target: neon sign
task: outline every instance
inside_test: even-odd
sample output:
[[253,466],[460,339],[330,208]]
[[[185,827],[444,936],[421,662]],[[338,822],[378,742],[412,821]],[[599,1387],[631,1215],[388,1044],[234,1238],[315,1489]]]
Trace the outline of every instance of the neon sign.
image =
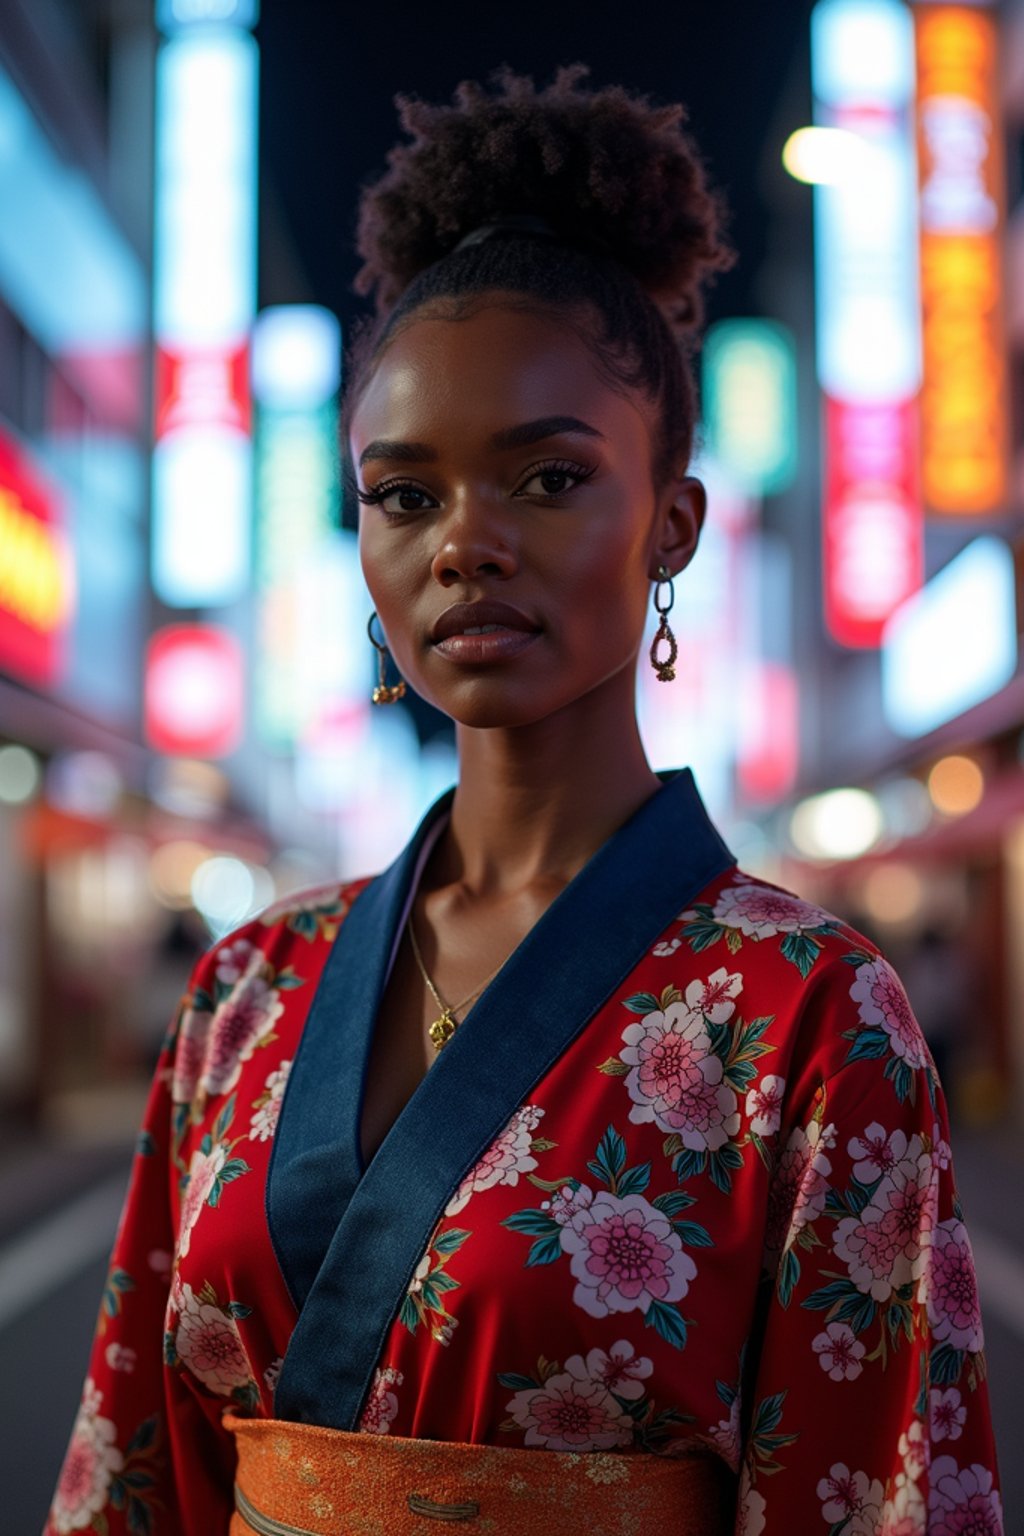
[[0,436],[0,667],[34,683],[51,684],[59,678],[63,661],[63,643],[74,612],[75,598],[73,566],[69,547],[59,523],[58,502],[26,457],[10,439]]

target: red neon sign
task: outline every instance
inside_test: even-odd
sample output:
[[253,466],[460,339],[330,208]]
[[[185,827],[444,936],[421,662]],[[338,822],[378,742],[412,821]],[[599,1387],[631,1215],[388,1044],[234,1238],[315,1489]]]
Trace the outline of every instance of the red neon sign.
[[147,741],[155,750],[171,755],[211,758],[225,757],[240,744],[244,710],[243,657],[240,643],[228,632],[210,625],[172,625],[154,634],[147,650],[145,681],[145,728]]

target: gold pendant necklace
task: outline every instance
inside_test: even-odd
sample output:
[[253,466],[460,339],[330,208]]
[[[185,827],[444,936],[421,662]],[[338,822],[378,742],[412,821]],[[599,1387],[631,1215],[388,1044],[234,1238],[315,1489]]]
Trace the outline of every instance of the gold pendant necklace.
[[438,992],[425,967],[416,938],[412,920],[411,907],[407,923],[413,953],[422,976],[430,992],[441,1011],[440,1016],[429,1025],[428,1033],[435,1050],[439,1052],[455,1033],[461,1021],[454,1016],[476,999],[503,967],[505,960],[487,977],[485,981],[458,1004],[450,1006]]

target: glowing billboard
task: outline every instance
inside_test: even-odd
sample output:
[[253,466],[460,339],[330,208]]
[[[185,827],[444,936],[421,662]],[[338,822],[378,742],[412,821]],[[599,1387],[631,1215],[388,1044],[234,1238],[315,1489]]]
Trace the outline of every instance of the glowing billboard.
[[240,744],[244,709],[243,656],[239,641],[224,629],[203,625],[173,625],[157,632],[149,643],[146,659],[144,702],[146,740],[155,750],[171,755],[205,758],[225,757]]
[[816,122],[855,134],[865,147],[836,181],[815,185],[817,371],[824,397],[823,553],[825,621],[832,638],[850,647],[877,647],[886,618],[919,586],[923,574],[922,511],[919,487],[917,400],[921,377],[916,221],[916,164],[911,117],[914,82],[913,24],[908,9],[897,0],[820,0],[812,15],[812,66]]
[[931,511],[955,515],[991,513],[1003,507],[1007,491],[1008,443],[1007,373],[1002,321],[1002,254],[1005,194],[999,83],[998,23],[996,17],[980,7],[938,4],[916,11],[917,109],[920,198],[920,245],[924,375],[921,402],[922,478],[925,503]]
[[756,495],[775,494],[788,486],[796,470],[797,425],[795,348],[789,330],[774,322],[757,319],[730,319],[710,326],[702,347],[702,403],[707,447],[738,486]]
[[0,434],[0,669],[32,683],[50,685],[58,680],[63,670],[65,641],[76,603],[72,554],[61,523],[60,503],[54,491],[14,440]]
[[1018,647],[1014,562],[1011,547],[995,536],[983,536],[973,541],[891,617],[885,632],[882,653],[883,707],[890,726],[905,737],[917,737],[964,712],[1005,685],[1016,672]]
[[249,393],[249,338],[256,300],[256,180],[257,46],[241,27],[194,25],[174,33],[159,49],[157,79],[154,284],[156,359],[156,411],[153,465],[153,583],[162,601],[173,606],[209,606],[231,601],[244,591],[248,581],[251,507],[251,449]]

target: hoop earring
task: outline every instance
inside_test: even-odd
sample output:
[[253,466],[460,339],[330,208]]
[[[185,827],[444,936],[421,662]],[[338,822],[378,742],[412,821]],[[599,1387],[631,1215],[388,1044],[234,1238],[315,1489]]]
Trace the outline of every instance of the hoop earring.
[[379,680],[371,695],[372,703],[376,705],[392,704],[403,698],[406,692],[406,682],[400,678],[396,684],[388,685],[386,681],[386,671],[389,652],[387,645],[377,641],[372,634],[372,624],[377,615],[373,610],[367,624],[367,633],[371,643],[378,652]]
[[[678,645],[666,617],[671,610],[674,603],[674,591],[673,580],[667,567],[663,564],[658,567],[658,574],[654,596],[654,606],[660,617],[659,627],[650,648],[650,660],[658,681],[671,681],[676,677],[675,664],[678,654]],[[666,658],[660,661],[656,652],[661,641],[667,643],[669,650]],[[664,605],[660,600],[660,589],[666,582],[669,589],[668,598]]]

